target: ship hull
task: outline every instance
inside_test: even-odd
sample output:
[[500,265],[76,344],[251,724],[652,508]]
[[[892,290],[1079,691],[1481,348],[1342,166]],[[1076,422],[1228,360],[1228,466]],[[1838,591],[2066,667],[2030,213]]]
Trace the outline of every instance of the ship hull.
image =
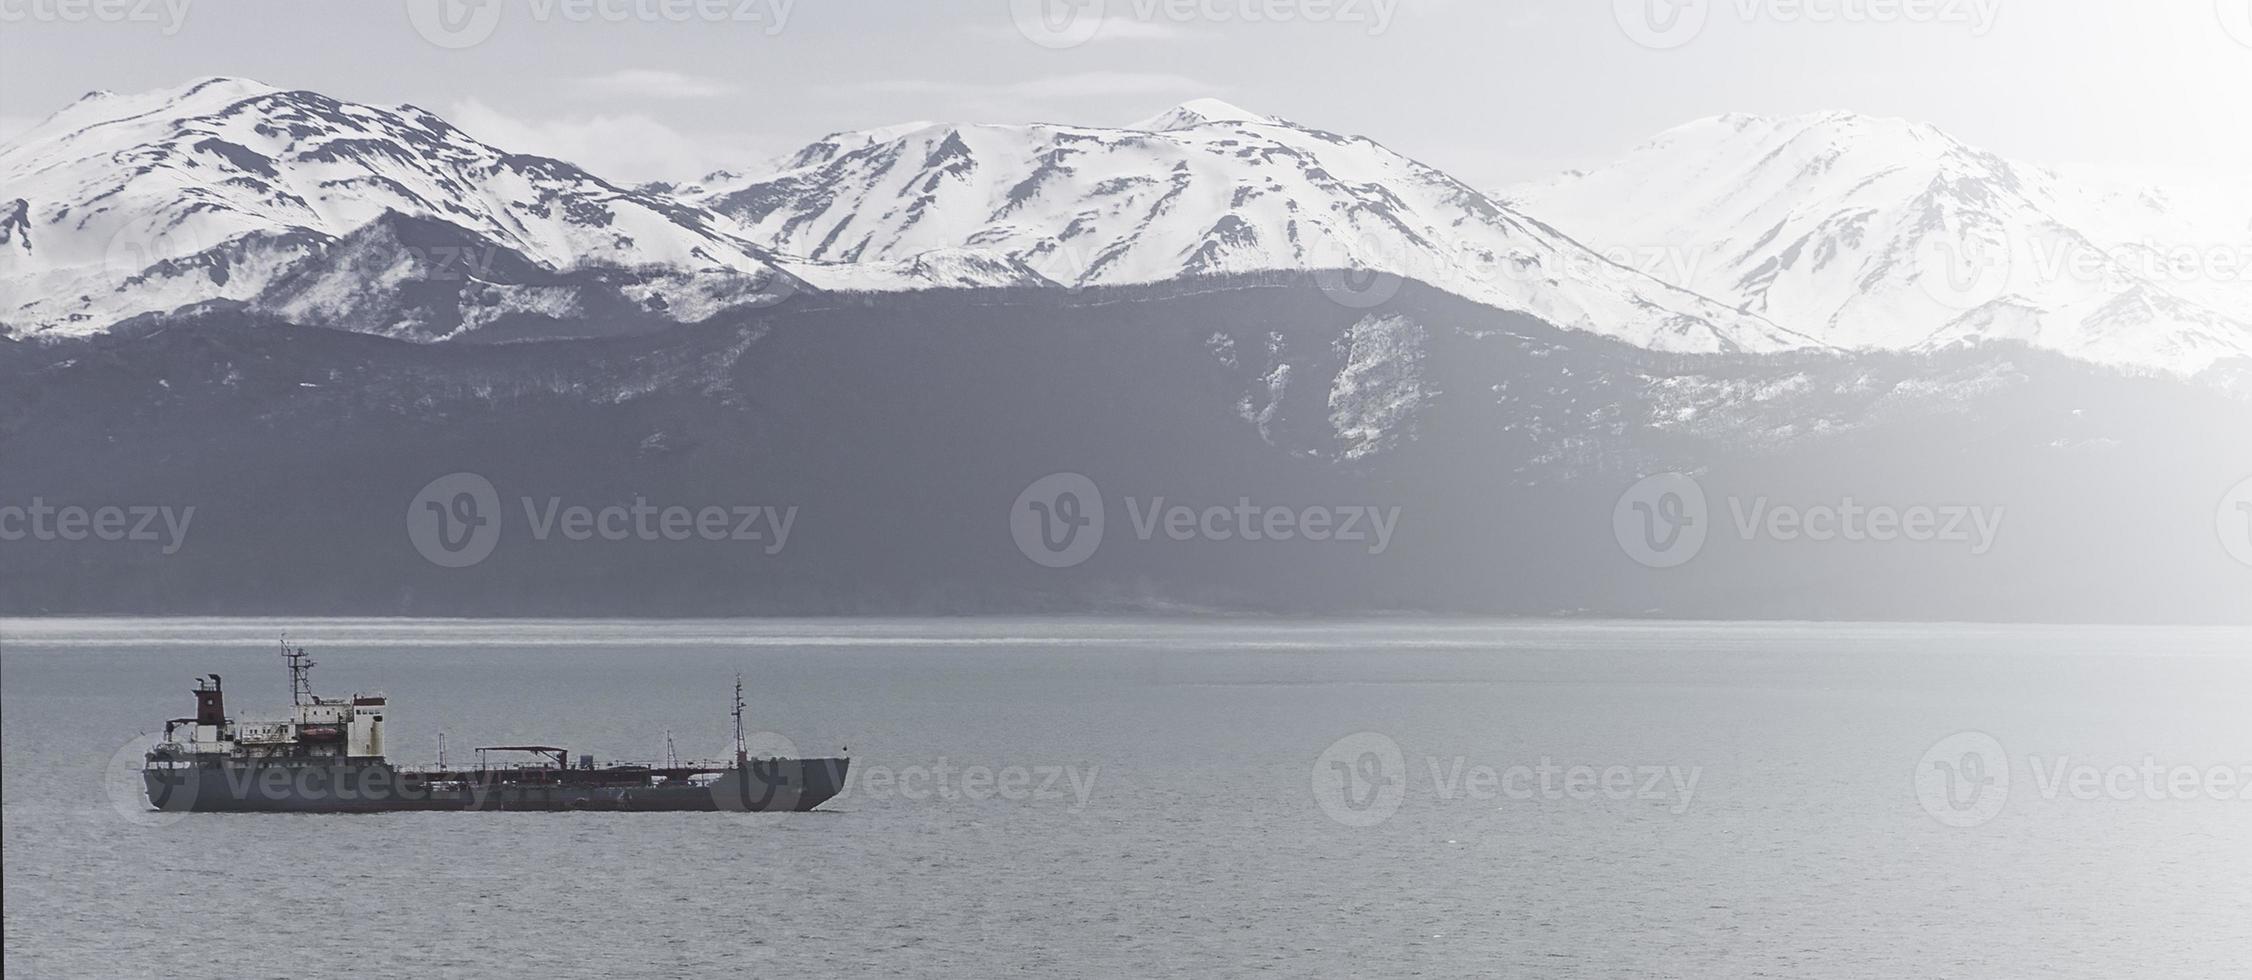
[[144,786],[152,808],[174,812],[356,813],[414,811],[774,812],[809,811],[843,790],[849,759],[753,759],[741,768],[724,770],[709,784],[620,785],[598,770],[498,770],[445,774],[443,779],[375,761],[325,765],[253,765],[228,763],[142,770]]

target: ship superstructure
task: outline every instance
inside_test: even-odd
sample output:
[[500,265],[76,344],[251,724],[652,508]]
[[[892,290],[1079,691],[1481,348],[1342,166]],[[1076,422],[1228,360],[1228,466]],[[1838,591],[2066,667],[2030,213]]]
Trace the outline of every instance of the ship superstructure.
[[312,693],[309,674],[314,665],[304,648],[283,643],[283,652],[291,678],[292,706],[286,719],[236,721],[227,715],[222,676],[212,673],[196,680],[196,715],[166,721],[164,744],[175,757],[253,760],[271,765],[328,764],[340,759],[380,759],[384,756],[383,723],[387,698],[382,694],[355,694],[346,698],[323,698]]

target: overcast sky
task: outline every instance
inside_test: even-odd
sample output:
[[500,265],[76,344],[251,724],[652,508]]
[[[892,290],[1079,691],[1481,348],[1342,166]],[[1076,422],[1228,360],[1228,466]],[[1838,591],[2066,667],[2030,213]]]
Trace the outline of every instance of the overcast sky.
[[[1931,121],[1973,144],[2032,162],[2156,170],[2192,169],[2241,179],[2252,172],[2252,0],[1107,0],[482,0],[0,0],[0,132],[12,133],[91,89],[141,90],[224,73],[376,104],[417,103],[506,148],[567,157],[620,180],[694,175],[719,166],[749,167],[830,131],[915,120],[1129,123],[1190,97],[1210,96],[1332,130],[1364,135],[1489,186],[1609,160],[1664,128],[1719,112],[1795,113],[1838,108]],[[103,19],[105,4],[120,4],[126,20]]]

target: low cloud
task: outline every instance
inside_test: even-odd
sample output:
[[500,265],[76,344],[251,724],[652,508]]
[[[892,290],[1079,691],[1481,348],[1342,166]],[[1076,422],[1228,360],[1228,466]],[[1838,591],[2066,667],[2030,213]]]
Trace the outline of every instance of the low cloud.
[[470,98],[452,104],[446,117],[469,135],[506,150],[548,156],[572,162],[614,183],[629,184],[652,180],[689,180],[720,169],[755,169],[773,153],[732,134],[686,133],[645,115],[629,113],[543,119],[521,119]]
[[[1198,36],[1183,25],[1121,16],[1107,16],[1088,42],[1128,41],[1163,41],[1187,39]],[[969,29],[971,33],[987,38],[1015,41],[1026,40],[1021,28],[1007,24],[980,24]]]
[[681,100],[719,98],[736,94],[741,90],[738,85],[727,81],[664,70],[626,69],[573,80],[571,87],[583,94],[600,97]]
[[1000,83],[982,83],[913,79],[868,82],[857,86],[863,91],[888,94],[916,94],[996,100],[1011,99],[1030,102],[1108,95],[1202,95],[1214,90],[1214,85],[1182,74],[1099,71],[1052,76]]
[[[1060,108],[1074,110],[1104,100],[1127,103],[1137,116],[1146,116],[1169,103],[1189,98],[1215,95],[1220,87],[1198,78],[1172,73],[1094,71],[1003,82],[983,83],[920,78],[870,81],[851,87],[856,92],[889,97],[908,96],[942,100],[947,104],[940,112],[954,119],[986,119],[1019,122],[1029,119],[1097,125],[1106,123],[1102,118],[1076,114],[1070,119],[1056,118]],[[1107,121],[1125,123],[1124,116]]]

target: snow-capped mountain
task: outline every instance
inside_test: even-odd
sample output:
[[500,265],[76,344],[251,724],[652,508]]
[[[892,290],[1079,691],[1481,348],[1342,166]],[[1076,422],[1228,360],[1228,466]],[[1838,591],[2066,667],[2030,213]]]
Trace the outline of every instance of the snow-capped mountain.
[[[429,339],[509,312],[548,316],[600,294],[659,317],[692,319],[764,291],[795,286],[712,216],[669,198],[626,190],[560,160],[509,153],[472,138],[429,112],[409,106],[383,109],[234,78],[212,78],[140,95],[90,94],[0,148],[0,323],[18,332],[91,333],[128,316],[215,299],[240,300],[318,322]],[[396,317],[385,298],[410,285],[421,290],[420,313]],[[350,274],[325,274],[318,267],[343,244]],[[385,230],[361,234],[388,216],[397,220]]]
[[1660,255],[1681,284],[1842,348],[1905,349],[2010,338],[2101,363],[2193,373],[2223,358],[2252,356],[2252,196],[2239,189],[2139,187],[2073,179],[1969,147],[1932,126],[1844,113],[1784,118],[1733,115],[1701,120],[1666,132],[1610,166],[1509,189],[1501,196],[1597,247]]
[[1329,273],[1335,293],[1346,302],[1380,303],[1394,277],[1415,278],[1473,300],[1654,349],[1673,351],[1772,351],[1812,345],[1790,330],[1613,263],[1543,223],[1373,141],[1307,128],[1213,100],[1198,100],[1128,128],[916,123],[831,136],[799,150],[780,172],[690,200],[733,218],[762,247],[825,266],[790,270],[822,286],[877,289],[912,279],[887,272],[906,263],[938,263],[948,270],[1028,270],[1066,287],[1142,284],[1221,275]]
[[2152,186],[2063,175],[1976,151],[1930,126],[1840,113],[1791,118],[1724,116],[1673,129],[1613,165],[1488,195],[1365,138],[1336,135],[1206,98],[1128,127],[914,123],[830,135],[763,169],[713,173],[691,184],[621,187],[566,162],[494,148],[414,106],[384,109],[227,77],[136,95],[90,94],[0,148],[0,333],[90,334],[138,314],[227,300],[291,321],[423,340],[615,333],[698,319],[802,291],[903,291],[957,286],[1047,289],[1173,283],[1205,277],[1312,279],[1344,305],[1378,307],[1409,277],[1468,299],[1658,351],[1760,353],[1808,347],[1921,349],[2007,338],[2105,364],[2194,373],[2226,358],[2252,359],[2252,188]]

